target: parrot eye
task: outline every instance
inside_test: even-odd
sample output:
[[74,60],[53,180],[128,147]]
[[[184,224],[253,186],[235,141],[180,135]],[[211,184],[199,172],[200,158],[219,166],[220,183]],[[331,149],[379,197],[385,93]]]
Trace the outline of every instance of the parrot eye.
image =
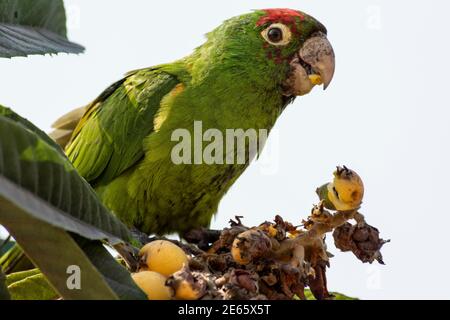
[[276,27],[274,27],[269,30],[267,34],[268,37],[271,42],[276,43],[280,42],[283,38],[283,34],[281,29]]
[[261,34],[266,41],[271,44],[277,46],[281,46],[289,44],[292,35],[290,29],[285,25],[280,23],[276,23],[271,25],[267,28],[263,30]]

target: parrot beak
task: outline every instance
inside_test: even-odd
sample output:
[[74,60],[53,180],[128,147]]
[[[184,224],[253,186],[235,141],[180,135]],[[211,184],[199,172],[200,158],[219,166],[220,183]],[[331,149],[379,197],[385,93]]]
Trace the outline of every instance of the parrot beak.
[[326,89],[330,83],[333,77],[335,69],[335,58],[334,51],[332,47],[325,34],[318,32],[314,36],[309,38],[304,44],[299,53],[301,59],[312,67],[313,71],[318,73],[320,76],[324,86],[324,89]]
[[335,57],[333,49],[325,34],[321,32],[317,32],[313,36],[306,40],[304,44],[294,57],[290,63],[291,71],[283,86],[283,94],[287,96],[299,96],[304,95],[310,92],[314,86],[323,84],[325,90],[328,87],[332,80],[335,69]]

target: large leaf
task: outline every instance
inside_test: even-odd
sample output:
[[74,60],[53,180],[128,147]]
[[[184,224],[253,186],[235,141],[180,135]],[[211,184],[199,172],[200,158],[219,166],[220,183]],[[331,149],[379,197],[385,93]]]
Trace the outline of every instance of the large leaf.
[[34,269],[26,271],[14,273],[7,276],[6,281],[10,295],[12,300],[52,300],[58,298],[59,296],[43,274],[41,273],[39,269]]
[[[146,297],[132,281],[129,272],[114,260],[99,240],[107,239],[111,244],[117,244],[130,239],[130,234],[127,228],[103,206],[90,186],[76,171],[60,149],[45,141],[47,136],[33,125],[10,110],[0,107],[3,114],[0,119],[0,221],[21,246],[31,260],[42,272],[60,295],[66,299],[114,299],[118,297],[125,299],[141,299]],[[77,265],[82,271],[82,290],[69,290],[66,285],[67,269],[70,265]],[[41,278],[37,277],[16,284],[14,297],[22,296],[24,286],[32,286],[45,285]],[[73,232],[71,236],[66,231]]]
[[[27,255],[42,272],[60,295],[65,299],[106,299],[111,300],[119,298],[107,284],[105,280],[99,272],[92,264],[86,255],[77,244],[73,238],[65,231],[39,219],[34,218],[26,211],[7,199],[0,197],[0,221],[21,246]],[[69,276],[68,271],[70,266],[76,266],[81,271],[79,274],[81,287],[75,289],[71,288],[67,285]]]
[[46,142],[51,146],[52,146],[58,151],[62,154],[64,154],[64,152],[59,145],[44,132],[37,127],[32,123],[26,119],[22,117],[9,108],[6,107],[0,104],[0,116],[3,116],[23,125],[24,127],[33,132]]
[[64,52],[71,53],[80,53],[84,51],[83,47],[67,40],[66,33],[66,18],[63,0],[0,0],[0,57],[26,56],[32,54],[40,54]]
[[[38,226],[34,220],[27,217],[19,218],[23,213],[0,201],[0,207],[13,214],[0,216],[0,220],[20,242],[27,253],[35,263],[55,285],[60,295],[67,299],[111,299],[117,297],[121,299],[146,299],[146,295],[138,288],[132,280],[129,272],[113,258],[100,241],[91,241],[73,234],[72,237],[86,256],[74,256],[72,252],[80,250],[73,247],[73,241],[67,236],[62,237],[54,232],[54,228],[47,225]],[[56,292],[39,269],[25,271],[8,274],[7,283],[12,299],[41,300],[55,299]],[[94,270],[95,279],[85,277],[82,281],[82,291],[67,291],[65,282],[68,276],[65,272],[69,265],[79,265],[83,275],[87,275]],[[107,292],[103,292],[97,288],[105,287],[105,283],[114,293],[114,297]],[[37,227],[43,231],[43,235],[29,236],[34,233],[30,230]],[[61,283],[63,291],[57,286]],[[81,265],[88,265],[92,264],[91,268]],[[84,282],[91,285],[85,287]],[[100,273],[104,279],[99,277]]]
[[92,263],[103,275],[108,284],[118,296],[121,300],[129,299],[134,300],[138,299],[147,300],[147,296],[138,288],[132,279],[129,272],[112,257],[111,255],[99,241],[88,241],[76,236],[74,238],[89,258]]
[[[15,122],[8,118],[0,116],[0,197],[13,203],[35,218],[92,240],[107,240],[113,245],[130,239],[130,234],[128,229],[104,207],[88,183],[82,178],[78,174],[67,158],[33,132],[25,128],[22,124]],[[39,234],[41,230],[35,229],[33,234]]]
[[[144,300],[147,299],[146,295],[137,287],[131,278],[129,272],[121,265],[116,261],[99,241],[90,241],[74,235],[75,240],[90,260],[93,265],[98,269],[103,276],[109,286],[120,299],[140,299]],[[39,269],[34,269],[26,271],[13,273],[7,276],[7,284],[12,299],[39,300],[53,299],[56,292],[40,271]]]
[[23,250],[15,243],[10,249],[0,256],[0,268],[2,268],[4,273],[8,275],[9,274],[15,272],[27,270],[34,268],[34,266],[30,260],[23,254]]

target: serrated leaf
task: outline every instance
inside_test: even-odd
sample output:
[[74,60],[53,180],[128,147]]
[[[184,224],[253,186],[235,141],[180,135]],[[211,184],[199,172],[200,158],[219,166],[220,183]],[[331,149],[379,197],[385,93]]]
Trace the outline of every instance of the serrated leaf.
[[83,47],[67,40],[66,33],[66,18],[63,0],[2,0],[0,3],[0,57],[26,56],[32,54],[40,54],[64,52],[69,53],[80,53],[84,51]]
[[131,239],[128,229],[104,207],[91,187],[77,172],[67,158],[33,132],[25,128],[22,124],[15,122],[8,118],[0,116],[0,197],[14,203],[33,217],[65,230],[75,233],[92,240],[108,240],[112,245]]

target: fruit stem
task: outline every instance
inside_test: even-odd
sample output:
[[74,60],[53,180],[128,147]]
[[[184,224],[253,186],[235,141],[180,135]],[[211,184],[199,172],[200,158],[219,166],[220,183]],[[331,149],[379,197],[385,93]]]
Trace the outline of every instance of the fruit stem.
[[316,245],[318,241],[323,242],[323,235],[334,230],[336,228],[341,226],[351,219],[354,219],[358,224],[365,223],[364,216],[354,209],[353,211],[339,211],[329,216],[331,217],[325,222],[314,222],[310,229],[298,235],[297,237],[283,241],[278,249],[272,253],[277,257],[285,257],[291,254],[298,246],[305,247]]

